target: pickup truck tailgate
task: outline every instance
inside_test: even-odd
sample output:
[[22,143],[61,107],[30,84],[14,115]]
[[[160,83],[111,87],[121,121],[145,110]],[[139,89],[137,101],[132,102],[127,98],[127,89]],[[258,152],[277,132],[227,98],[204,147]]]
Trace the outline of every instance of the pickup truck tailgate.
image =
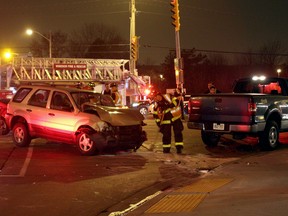
[[214,94],[209,95],[205,94],[202,98],[200,95],[194,97],[192,96],[189,101],[189,110],[190,114],[189,117],[189,121],[201,123],[201,122],[226,123],[234,123],[249,124],[252,120],[251,115],[251,111],[253,111],[253,107],[252,98],[249,94],[237,94],[237,96],[230,94]]

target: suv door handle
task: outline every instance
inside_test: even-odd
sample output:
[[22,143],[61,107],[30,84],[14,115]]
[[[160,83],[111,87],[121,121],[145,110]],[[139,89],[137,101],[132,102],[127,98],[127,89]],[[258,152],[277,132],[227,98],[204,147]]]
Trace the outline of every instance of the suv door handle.
[[26,109],[27,112],[32,112],[32,110],[30,109]]
[[55,114],[53,113],[48,113],[49,116],[55,116]]

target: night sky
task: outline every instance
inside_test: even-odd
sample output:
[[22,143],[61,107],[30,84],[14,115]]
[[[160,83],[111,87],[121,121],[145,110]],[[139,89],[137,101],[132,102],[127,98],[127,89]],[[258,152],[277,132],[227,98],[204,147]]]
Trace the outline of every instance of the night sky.
[[[283,47],[288,48],[288,12],[288,0],[179,0],[181,29],[180,33],[181,49],[191,49],[242,52],[258,48],[267,42],[277,40],[281,41]],[[12,48],[14,52],[25,52],[24,47],[28,47],[31,40],[25,33],[25,28],[30,27],[42,33],[59,30],[66,32],[75,30],[87,23],[101,23],[117,29],[122,37],[129,41],[130,18],[129,6],[130,0],[51,0],[47,1],[41,0],[14,0],[6,1],[2,0],[0,8],[1,23],[0,38],[0,48]],[[175,33],[172,25],[170,0],[135,0],[137,12],[136,19],[136,35],[140,37],[140,62],[161,63],[169,50],[175,48]]]

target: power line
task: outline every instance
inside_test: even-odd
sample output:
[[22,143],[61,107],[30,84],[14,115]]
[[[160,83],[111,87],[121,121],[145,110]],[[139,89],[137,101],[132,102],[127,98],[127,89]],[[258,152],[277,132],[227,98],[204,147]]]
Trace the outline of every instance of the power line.
[[[182,47],[181,51],[185,51],[193,50],[197,52],[212,53],[225,54],[229,54],[248,55],[265,55],[266,53],[253,52],[233,51],[216,50],[204,49],[183,49]],[[79,44],[72,46],[73,47],[80,47],[78,46],[87,47],[112,47],[110,46],[119,47],[125,47],[130,45],[125,43],[123,44],[107,44],[95,45],[83,44]],[[140,47],[147,48],[151,48],[166,49],[171,51],[176,49],[175,48],[166,46],[161,46],[145,44]],[[284,56],[288,56],[288,53],[269,53],[266,55]],[[30,49],[30,47],[26,47],[20,46],[22,47],[12,47],[12,49]],[[62,49],[64,47],[71,47],[70,45],[62,46],[61,45]],[[128,52],[126,51],[115,51],[118,52]],[[106,51],[102,51],[100,52],[104,52]],[[112,51],[108,51],[106,52],[110,52]]]
[[[194,50],[200,52],[216,53],[229,54],[233,54],[250,55],[264,55],[265,53],[249,52],[244,52],[230,51],[214,50],[197,49]],[[288,54],[286,53],[266,53],[270,55],[281,56],[288,56]]]
[[[180,50],[193,50],[199,52],[213,53],[226,54],[232,54],[249,55],[263,55],[264,53],[253,52],[233,51],[214,50],[200,49],[183,49],[183,48]],[[140,47],[147,48],[155,48],[164,49],[175,50],[175,48],[170,47],[166,46],[162,46],[150,45],[145,44]],[[288,56],[288,53],[269,53],[269,55],[282,56]]]

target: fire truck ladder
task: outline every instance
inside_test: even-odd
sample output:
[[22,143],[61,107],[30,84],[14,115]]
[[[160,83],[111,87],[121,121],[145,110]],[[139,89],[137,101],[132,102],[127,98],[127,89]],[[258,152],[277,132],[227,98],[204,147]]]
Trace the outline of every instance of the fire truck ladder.
[[53,84],[58,84],[62,82],[74,82],[118,82],[124,79],[125,66],[130,60],[106,59],[92,59],[54,58],[50,58],[14,57],[11,62],[10,73],[7,71],[11,75],[13,80],[20,83],[24,83],[43,82]]

